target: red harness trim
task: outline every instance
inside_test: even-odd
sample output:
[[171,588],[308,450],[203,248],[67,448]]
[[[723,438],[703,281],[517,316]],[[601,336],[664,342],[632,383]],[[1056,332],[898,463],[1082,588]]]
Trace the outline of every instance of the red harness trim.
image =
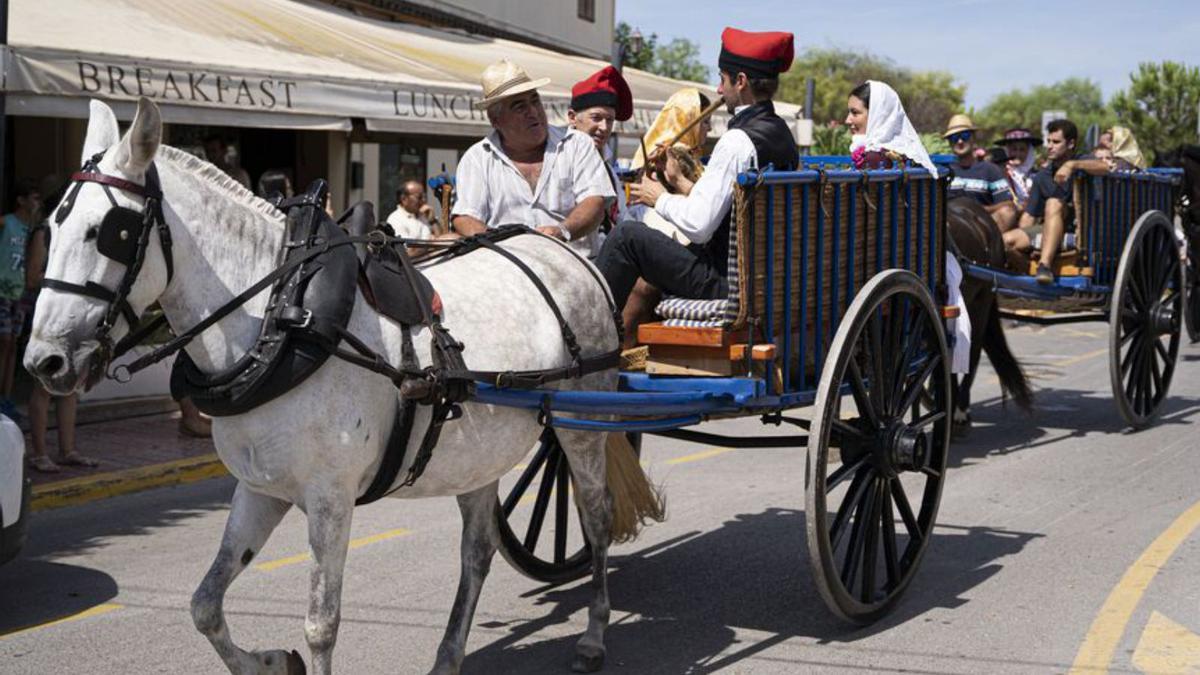
[[143,197],[147,197],[145,187],[139,184],[106,174],[94,172],[76,172],[71,175],[71,180],[74,181],[99,183],[112,186],[117,188]]

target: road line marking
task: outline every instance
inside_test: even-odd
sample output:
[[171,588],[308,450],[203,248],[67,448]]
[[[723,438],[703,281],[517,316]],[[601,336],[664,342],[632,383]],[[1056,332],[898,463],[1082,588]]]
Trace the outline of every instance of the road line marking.
[[706,459],[718,455],[733,451],[735,448],[714,448],[709,450],[699,452],[671,459],[664,462],[664,464],[672,465],[679,464]]
[[1109,349],[1106,347],[1080,355],[1058,361],[1051,362],[1047,364],[1056,367],[1064,367],[1076,364],[1089,359],[1109,353]]
[[0,640],[15,636],[83,619],[101,615],[123,608],[123,605],[111,603],[104,603],[75,614],[46,622],[16,629],[6,633],[0,634]]
[[1127,570],[1121,579],[1108,596],[1092,624],[1074,660],[1070,673],[1077,674],[1107,671],[1130,619],[1147,588],[1161,567],[1165,565],[1175,551],[1200,524],[1200,502],[1197,502],[1168,526]]
[[1173,673],[1196,672],[1200,669],[1200,636],[1154,610],[1135,649],[1132,659],[1133,665],[1144,673]]
[[[348,549],[352,550],[395,538],[412,534],[412,531],[404,528],[400,528],[352,540],[350,540]],[[311,560],[311,553],[303,553],[257,564],[254,568],[261,571],[269,571]]]

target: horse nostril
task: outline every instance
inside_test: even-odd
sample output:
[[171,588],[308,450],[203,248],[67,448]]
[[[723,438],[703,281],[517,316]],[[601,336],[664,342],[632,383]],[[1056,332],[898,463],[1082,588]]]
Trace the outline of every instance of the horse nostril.
[[46,377],[52,376],[60,371],[63,367],[65,362],[63,357],[59,355],[50,355],[42,359],[37,363],[36,368],[38,375]]

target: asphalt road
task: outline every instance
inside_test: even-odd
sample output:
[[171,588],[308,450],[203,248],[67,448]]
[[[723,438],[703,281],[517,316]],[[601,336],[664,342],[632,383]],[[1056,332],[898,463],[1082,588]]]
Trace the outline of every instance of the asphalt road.
[[[1009,338],[1038,386],[1038,412],[1031,418],[1001,404],[991,371],[980,378],[973,435],[955,445],[935,537],[915,583],[895,612],[869,628],[850,628],[832,618],[815,592],[804,541],[803,453],[796,450],[722,450],[661,439],[647,439],[643,456],[668,495],[669,520],[614,550],[610,578],[613,609],[606,673],[739,672],[763,673],[897,671],[948,673],[1063,672],[1075,667],[1118,672],[1200,668],[1200,591],[1192,581],[1200,574],[1199,489],[1200,347],[1186,348],[1164,417],[1153,429],[1125,433],[1110,397],[1105,325],[1083,324],[1045,329],[1011,329]],[[0,673],[218,673],[223,666],[191,624],[187,601],[216,552],[233,480],[215,479],[36,515],[26,554],[0,571]],[[455,592],[460,517],[451,498],[415,502],[387,501],[356,512],[336,661],[342,673],[418,673],[431,666]],[[526,579],[497,556],[476,616],[464,670],[470,673],[563,673],[585,621],[590,589],[584,581],[553,589]],[[293,511],[230,593],[226,606],[235,640],[246,647],[298,649],[308,657],[302,631],[308,584],[303,516]],[[741,420],[713,425],[725,433],[758,433],[757,421]]]

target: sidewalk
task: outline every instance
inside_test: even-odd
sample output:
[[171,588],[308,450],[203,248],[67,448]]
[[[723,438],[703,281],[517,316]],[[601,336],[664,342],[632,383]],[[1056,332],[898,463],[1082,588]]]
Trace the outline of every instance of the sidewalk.
[[[122,417],[119,410],[81,412],[75,441],[79,452],[100,461],[100,466],[92,468],[62,466],[62,472],[51,474],[28,470],[33,486],[31,509],[35,511],[85,503],[99,499],[152,488],[189,482],[227,474],[226,470],[216,457],[211,439],[199,439],[181,435],[178,430],[179,411],[161,412],[165,405],[143,405],[125,408],[136,415]],[[58,457],[57,432],[52,428],[48,433],[48,453],[51,458]]]

